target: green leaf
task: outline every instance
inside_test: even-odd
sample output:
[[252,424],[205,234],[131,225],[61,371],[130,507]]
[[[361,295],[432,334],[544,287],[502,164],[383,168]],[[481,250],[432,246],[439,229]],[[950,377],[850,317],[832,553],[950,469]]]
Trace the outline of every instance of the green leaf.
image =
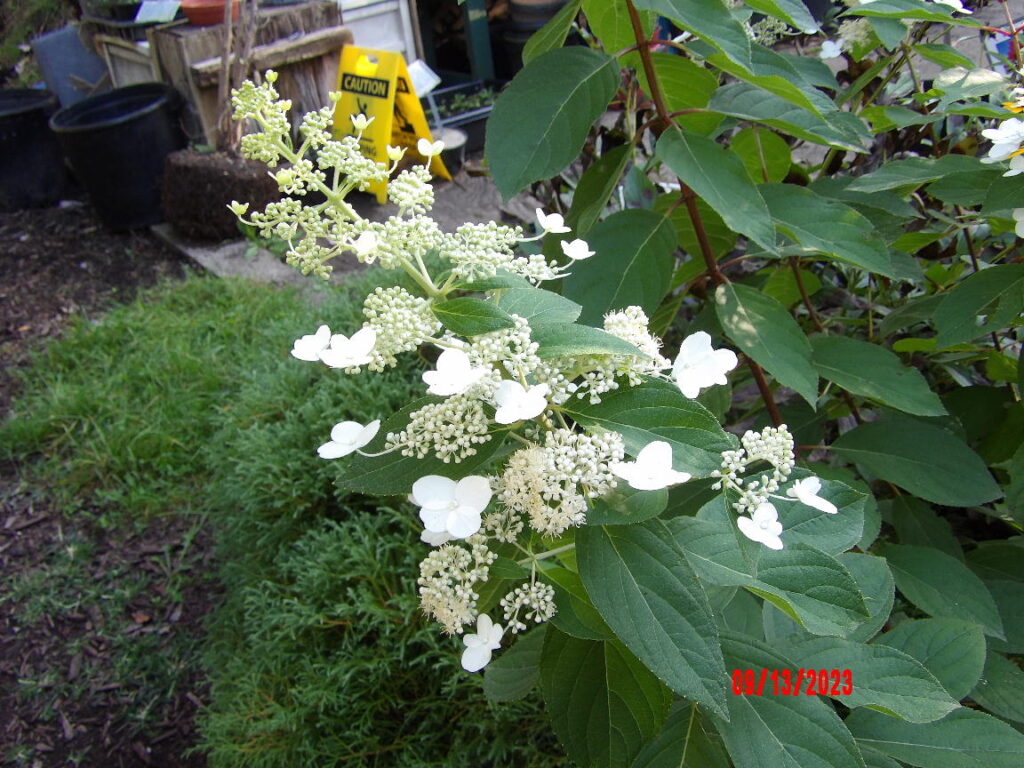
[[[583,8],[588,26],[593,34],[599,39],[603,50],[610,54],[615,54],[635,44],[636,42],[628,10],[624,3],[610,3],[605,0],[584,0]],[[645,39],[649,39],[653,33],[657,15],[648,11],[640,11],[641,25]],[[638,66],[640,62],[638,54],[631,52],[622,57],[622,66]]]
[[964,561],[964,553],[948,522],[934,513],[930,506],[918,499],[908,496],[900,496],[893,500],[891,510],[891,518],[901,544],[933,547],[961,561]]
[[783,20],[788,24],[806,33],[812,33],[819,30],[819,26],[804,4],[798,0],[747,0],[746,5],[773,17]]
[[713,140],[696,134],[687,134],[679,130],[669,129],[661,136],[657,144],[656,155],[700,197],[717,212],[731,229],[746,236],[769,251],[776,249],[776,235],[769,211],[757,187],[751,180],[740,158]]
[[854,179],[846,189],[853,191],[873,192],[904,188],[909,191],[923,184],[941,178],[947,174],[964,171],[980,171],[986,168],[977,158],[955,154],[935,158],[916,157],[891,161],[872,173]]
[[572,229],[579,238],[586,238],[590,230],[599,219],[619,182],[631,157],[630,146],[626,144],[612,149],[591,165],[581,177],[574,191],[571,205],[566,217],[566,225]]
[[644,357],[643,353],[633,345],[611,334],[593,327],[568,323],[548,323],[531,329],[531,337],[539,346],[536,354],[542,359],[588,355],[630,355]]
[[975,67],[975,62],[956,49],[949,45],[933,43],[920,43],[911,48],[923,58],[936,64],[945,69],[958,66],[967,67]]
[[757,183],[768,182],[781,182],[788,175],[792,161],[789,145],[774,132],[756,127],[749,127],[732,136],[731,148],[743,161],[752,180]]
[[903,366],[898,356],[879,345],[840,335],[819,335],[811,339],[813,365],[820,376],[835,383],[852,394],[870,399],[908,413],[923,416],[939,416],[947,413],[939,398],[931,390],[926,380],[917,369]]
[[669,495],[667,488],[654,491],[639,491],[621,482],[613,491],[592,501],[586,519],[587,525],[623,525],[639,523],[657,516],[667,508]]
[[891,630],[877,637],[873,642],[877,645],[886,645],[902,651],[917,659],[932,673],[953,697],[958,700],[966,696],[978,680],[982,672],[986,650],[986,644],[982,628],[977,624],[957,619],[945,618],[902,621]]
[[836,557],[851,574],[865,600],[870,616],[846,635],[848,639],[860,642],[866,642],[877,634],[888,621],[894,603],[895,593],[895,583],[893,575],[884,558],[856,552],[845,552]]
[[[968,341],[1006,327],[1024,310],[1024,264],[1010,264],[991,267],[971,275],[949,292],[937,307],[933,318],[937,330],[936,345],[940,349]],[[979,326],[976,319],[981,315],[986,315],[986,321]]]
[[[835,103],[815,86],[822,84],[820,62],[810,62],[812,69],[808,67],[805,59],[783,55],[761,45],[755,44],[751,46],[751,62],[748,67],[732,61],[722,54],[707,55],[707,62],[732,76],[766,92],[766,96],[773,95],[799,107],[818,117],[829,116],[829,120],[841,123]],[[838,88],[833,75],[825,87]],[[854,124],[862,125],[861,120],[850,114]],[[746,99],[747,106],[751,108],[751,101]]]
[[957,17],[951,7],[922,0],[874,0],[874,2],[849,9],[843,15],[920,20],[967,26],[980,26],[970,18]]
[[802,330],[786,309],[775,300],[752,288],[740,284],[728,283],[719,286],[715,293],[715,310],[726,334],[741,350],[773,375],[779,383],[792,389],[802,396],[813,408],[817,399],[817,376],[811,364],[811,346]]
[[[700,110],[706,108],[718,85],[718,79],[713,71],[682,56],[668,53],[653,52],[651,58],[667,109],[672,112],[690,109]],[[679,115],[673,118],[676,124],[686,130],[705,135],[712,133],[722,121],[722,115],[706,111]],[[650,92],[645,72],[640,68],[638,75],[645,92]]]
[[1004,656],[990,651],[987,655],[983,674],[977,686],[971,691],[970,696],[973,700],[997,716],[1024,724],[1024,674],[1018,666]]
[[921,323],[929,321],[933,315],[935,309],[943,297],[939,294],[908,301],[893,309],[893,311],[882,320],[877,329],[880,337],[887,337]]
[[869,473],[893,483],[922,498],[937,504],[966,507],[985,503],[999,497],[1001,493],[984,463],[961,439],[939,427],[910,419],[890,419],[861,425],[843,435],[832,444],[832,449],[842,457],[857,464]]
[[939,719],[958,707],[936,678],[917,660],[899,650],[883,645],[867,645],[833,637],[819,637],[796,641],[791,638],[783,645],[784,653],[804,668],[851,670],[854,690],[848,694],[833,691],[829,694],[850,708],[869,707],[911,722],[922,723]]
[[[685,252],[694,256],[691,262],[682,265],[673,276],[671,287],[675,288],[682,284],[689,277],[681,279],[680,272],[692,264],[693,269],[702,271],[706,268],[701,257],[701,249],[698,237],[686,206],[677,205],[678,195],[669,194],[660,196],[655,199],[653,210],[669,219],[675,228],[677,241],[679,245]],[[720,258],[734,249],[738,235],[729,228],[715,210],[702,199],[696,198],[696,206],[705,234],[716,258]]]
[[661,15],[671,19],[680,27],[693,33],[722,52],[731,60],[745,66],[750,66],[751,43],[743,27],[733,16],[728,8],[719,0],[635,0],[634,5],[639,9],[654,11]]
[[897,106],[875,106],[864,108],[860,114],[871,123],[873,134],[884,133],[894,129],[900,129],[912,126],[930,124],[944,118],[942,114],[924,114],[905,107]]
[[532,287],[502,291],[497,303],[500,308],[510,315],[515,314],[529,321],[532,328],[551,323],[562,324],[572,324],[577,320],[583,308],[571,300],[547,290]]
[[543,27],[533,34],[527,42],[522,52],[522,62],[525,66],[542,54],[554,49],[560,48],[565,42],[574,20],[579,12],[582,0],[569,0]]
[[472,336],[514,327],[515,323],[508,313],[492,302],[470,297],[460,297],[432,305],[433,313],[446,328],[459,335]]
[[942,617],[959,618],[975,622],[983,628],[986,634],[1001,638],[1005,634],[995,601],[983,582],[960,561],[933,548],[905,545],[889,545],[882,551],[893,571],[898,589],[911,602],[928,615]]
[[[749,83],[737,82],[720,87],[707,105],[709,110],[733,117],[762,123],[792,136],[817,144],[825,144],[855,152],[863,152],[870,135],[866,125],[861,119],[851,114],[838,111],[830,103],[826,103],[823,113],[817,110],[810,111],[808,106]],[[787,88],[796,88],[791,83]],[[797,91],[802,96],[805,91]]]
[[669,702],[668,691],[642,664],[617,643],[588,641],[569,637],[550,628],[545,639],[541,662],[541,689],[553,729],[565,747],[570,759],[579,765],[597,768],[614,768],[629,764],[646,742],[656,735],[667,713]]
[[[864,764],[853,738],[831,706],[817,697],[773,695],[769,681],[760,696],[729,695],[729,722],[718,721],[717,726],[736,768],[864,768]],[[728,669],[748,670],[795,669],[799,666],[764,643],[732,633],[723,632],[722,645]]]
[[[802,301],[800,287],[789,264],[783,264],[773,270],[763,285],[761,289],[764,294],[774,299],[787,308],[791,308]],[[800,269],[800,278],[809,297],[814,295],[821,289],[822,285],[820,280],[815,273],[805,269]]]
[[946,110],[955,102],[960,101],[972,103],[986,97],[1005,90],[1008,84],[1006,77],[989,68],[965,67],[953,67],[937,74],[932,81],[932,88],[926,95],[942,94],[936,109]]
[[604,619],[627,648],[676,693],[704,705],[724,717],[726,674],[718,643],[718,633],[707,597],[683,554],[669,535],[663,523],[655,520],[631,526],[585,527],[577,531],[576,542],[580,574],[588,593]]
[[623,436],[627,452],[634,456],[651,441],[662,440],[671,443],[674,467],[698,477],[706,477],[720,468],[722,451],[734,449],[736,439],[726,434],[716,418],[700,404],[683,396],[676,387],[667,382],[651,380],[638,387],[622,388],[603,395],[601,403],[595,405],[575,397],[561,406],[566,415],[585,427],[615,431]]
[[630,768],[730,768],[730,764],[720,739],[712,724],[707,722],[696,704],[677,701],[673,706],[659,734],[643,748]]
[[881,17],[875,17],[868,20],[870,25],[881,42],[887,50],[892,51],[896,49],[907,35],[908,29],[902,22],[896,19]]
[[[508,430],[492,432],[490,441],[476,446],[477,453],[458,463],[445,463],[431,455],[422,459],[402,456],[399,450],[379,456],[366,456],[356,453],[338,461],[343,471],[337,479],[338,485],[350,491],[378,495],[405,495],[411,492],[413,483],[421,477],[432,474],[458,479],[474,474],[475,470],[488,464],[503,442]],[[367,453],[378,453],[384,450],[386,435],[390,432],[399,432],[407,426],[411,414],[424,406],[441,402],[443,398],[426,396],[411,403],[385,420],[374,440],[362,449]]]
[[547,624],[542,624],[525,633],[518,635],[513,645],[500,653],[487,665],[484,675],[483,686],[484,693],[489,701],[498,702],[512,701],[524,698],[535,686],[539,678],[541,654],[547,629]]
[[1002,168],[990,168],[986,171],[967,171],[950,174],[928,185],[926,190],[927,194],[941,201],[951,205],[976,206],[983,203],[994,180],[1002,176]]
[[761,187],[762,194],[780,231],[807,249],[825,253],[877,274],[895,277],[892,261],[884,242],[875,235],[873,226],[869,220],[853,208],[840,202],[819,196],[809,189],[790,184],[766,184]]
[[477,292],[500,291],[512,289],[529,289],[534,287],[529,281],[518,275],[499,271],[495,276],[481,279],[455,286],[456,289]]
[[551,620],[551,624],[562,632],[577,638],[591,640],[600,640],[613,639],[614,635],[591,602],[578,573],[557,565],[549,560],[539,562],[539,567],[545,580],[549,581],[555,590],[555,600],[557,612]]
[[[771,500],[778,510],[780,520],[784,521],[784,543],[788,546],[802,543],[831,554],[836,554],[846,551],[859,541],[863,532],[864,511],[868,496],[838,481],[820,478],[822,487],[818,495],[834,504],[840,511],[835,514],[829,514],[808,506],[788,496]],[[798,468],[790,477],[791,482],[813,476],[810,472]]]
[[865,710],[854,712],[845,722],[859,743],[863,743],[907,764],[921,768],[1017,768],[1024,763],[1024,736],[1013,728],[991,716],[971,709],[959,708],[940,720],[924,724],[909,723]]
[[1004,639],[992,638],[989,642],[990,649],[1007,653],[1024,653],[1024,583],[1005,580],[991,580],[984,583],[996,603],[1006,635]]
[[600,324],[604,315],[609,311],[639,305],[649,316],[657,309],[667,291],[673,268],[676,237],[672,225],[663,217],[652,211],[640,209],[618,211],[596,225],[589,234],[588,242],[595,255],[585,261],[573,264],[571,274],[563,280],[563,295],[584,306],[580,322],[592,325]]
[[1018,544],[1002,541],[984,542],[967,554],[966,561],[969,567],[983,580],[999,580],[1024,581],[1024,548]]
[[550,51],[536,58],[523,68],[497,99],[487,123],[486,154],[496,186],[506,200],[532,182],[550,177],[560,172],[577,157],[593,122],[604,112],[619,83],[618,62],[611,56],[584,47],[569,47]]

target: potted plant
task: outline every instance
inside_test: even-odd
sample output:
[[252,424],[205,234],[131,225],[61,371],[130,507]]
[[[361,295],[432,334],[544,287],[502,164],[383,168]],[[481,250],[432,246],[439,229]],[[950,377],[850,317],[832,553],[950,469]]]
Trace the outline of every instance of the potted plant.
[[452,128],[461,130],[466,133],[465,151],[470,153],[482,150],[484,143],[486,121],[491,112],[496,94],[496,89],[482,81],[478,80],[435,90],[422,100],[425,112],[434,130]]

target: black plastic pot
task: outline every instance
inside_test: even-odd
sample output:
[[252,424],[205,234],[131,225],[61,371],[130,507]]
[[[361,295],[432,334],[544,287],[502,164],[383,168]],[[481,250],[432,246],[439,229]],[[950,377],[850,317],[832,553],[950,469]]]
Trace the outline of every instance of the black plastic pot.
[[160,189],[164,160],[168,154],[185,146],[186,141],[177,116],[182,101],[172,87],[161,83],[139,83],[92,97],[57,112],[49,122],[65,155],[102,221],[113,230],[126,230],[161,222]]
[[46,207],[59,201],[65,189],[66,175],[57,140],[48,127],[48,121],[57,107],[56,97],[49,91],[34,89],[13,89],[0,91],[0,212],[10,212],[25,208]]

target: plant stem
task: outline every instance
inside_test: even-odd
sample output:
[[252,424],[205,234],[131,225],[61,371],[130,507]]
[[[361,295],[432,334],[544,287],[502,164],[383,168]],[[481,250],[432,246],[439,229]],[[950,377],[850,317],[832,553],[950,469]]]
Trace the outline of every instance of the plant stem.
[[790,266],[803,303],[809,314],[817,330],[823,333],[827,332],[825,327],[815,309],[811,301],[802,277],[799,266],[799,261],[796,257],[792,257],[789,261]]
[[772,392],[766,378],[763,370],[753,359],[748,356],[745,359],[756,383],[761,396],[765,404],[771,418],[774,426],[781,426],[784,422],[779,411]]
[[528,557],[516,562],[520,565],[525,565],[556,556],[565,552],[571,551],[575,549],[575,543],[569,544],[537,554],[532,554]]

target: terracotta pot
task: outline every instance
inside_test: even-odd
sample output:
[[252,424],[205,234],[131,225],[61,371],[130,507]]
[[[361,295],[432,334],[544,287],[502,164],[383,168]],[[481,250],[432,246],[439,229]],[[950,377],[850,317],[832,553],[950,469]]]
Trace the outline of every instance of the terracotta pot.
[[[182,0],[181,8],[192,26],[208,26],[224,23],[224,0]],[[239,0],[233,0],[232,19],[237,20],[239,16],[240,6]]]

